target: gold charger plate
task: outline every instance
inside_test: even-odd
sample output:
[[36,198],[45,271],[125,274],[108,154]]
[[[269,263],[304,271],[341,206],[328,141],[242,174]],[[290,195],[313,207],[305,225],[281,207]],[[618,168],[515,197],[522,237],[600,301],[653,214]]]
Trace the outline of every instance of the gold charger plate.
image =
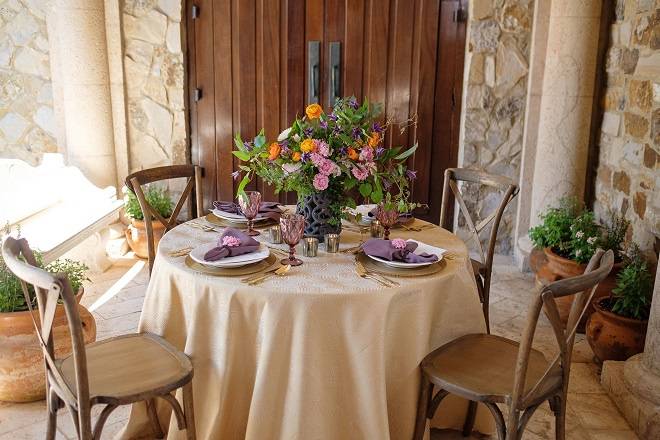
[[[208,222],[218,226],[226,227],[230,227],[242,229],[247,229],[247,223],[241,223],[233,222],[217,217],[214,213],[210,213],[205,216],[205,218]],[[269,218],[269,219],[257,222],[254,222],[254,228],[258,229],[271,226],[278,224],[275,220]]]
[[407,269],[392,267],[380,262],[375,261],[362,252],[359,252],[355,258],[369,271],[379,273],[385,275],[391,275],[401,277],[414,277],[431,275],[442,271],[446,266],[446,260],[442,259],[438,262],[430,265]]
[[217,276],[241,276],[253,274],[270,268],[277,263],[279,259],[271,252],[267,258],[259,262],[243,266],[231,268],[223,268],[204,265],[197,262],[188,255],[185,260],[185,264],[190,268],[196,271],[206,274]]

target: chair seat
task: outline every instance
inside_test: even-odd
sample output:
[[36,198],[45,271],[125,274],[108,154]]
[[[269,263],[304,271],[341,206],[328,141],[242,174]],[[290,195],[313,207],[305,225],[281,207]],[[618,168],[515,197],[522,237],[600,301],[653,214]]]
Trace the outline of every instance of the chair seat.
[[[519,343],[499,336],[484,334],[470,334],[454,340],[430,353],[422,362],[422,369],[432,383],[450,392],[474,401],[505,402],[512,394]],[[530,354],[525,387],[525,396],[543,375],[550,364],[540,351],[532,349]],[[562,371],[557,364],[535,393],[523,403],[528,404],[538,399],[542,400],[561,386]]]
[[[111,403],[116,402],[127,403],[170,392],[182,386],[191,379],[193,369],[189,358],[159,336],[147,333],[124,335],[97,342],[86,346],[87,368],[89,383],[90,398],[97,403]],[[73,393],[77,391],[73,355],[60,360],[62,376]]]

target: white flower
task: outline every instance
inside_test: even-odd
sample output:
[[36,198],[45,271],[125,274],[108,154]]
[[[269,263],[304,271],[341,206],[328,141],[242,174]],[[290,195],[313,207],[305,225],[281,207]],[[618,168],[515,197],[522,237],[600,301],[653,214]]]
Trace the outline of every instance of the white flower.
[[278,135],[277,140],[279,142],[281,142],[288,138],[289,134],[292,129],[293,128],[288,128],[284,130]]
[[575,255],[578,256],[580,256],[582,252],[579,248],[578,250],[575,251]]
[[299,142],[301,139],[299,135],[297,134],[296,133],[293,137],[293,139],[295,142]]
[[576,238],[580,239],[584,236],[584,232],[583,231],[579,231],[575,234]]
[[300,162],[296,163],[286,163],[282,165],[282,167],[286,175],[292,174],[296,172],[301,168],[302,164]]
[[587,239],[587,243],[590,244],[594,244],[596,242],[597,238],[595,237],[590,237]]

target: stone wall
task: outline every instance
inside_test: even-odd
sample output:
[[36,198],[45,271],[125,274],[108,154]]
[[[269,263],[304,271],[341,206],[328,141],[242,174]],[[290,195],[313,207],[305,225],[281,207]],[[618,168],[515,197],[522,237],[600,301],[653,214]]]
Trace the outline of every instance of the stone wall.
[[[490,173],[508,176],[517,182],[519,177],[529,65],[530,49],[534,4],[534,0],[472,0],[471,6],[466,63],[465,96],[462,156],[459,166],[480,169]],[[468,186],[464,189],[469,210],[484,217],[497,208],[501,197],[476,186]],[[516,205],[515,200],[509,206],[501,222],[496,251],[510,254],[513,245],[512,236]],[[465,221],[459,215],[458,223],[460,235],[465,235]]]
[[126,91],[130,171],[162,165],[186,163],[186,128],[184,106],[184,55],[182,49],[181,0],[125,0],[123,4],[124,64]]
[[660,198],[657,193],[660,186],[660,94],[660,3],[653,0],[616,0],[616,21],[611,30],[611,41],[607,59],[607,88],[604,95],[603,105],[605,110],[600,141],[599,167],[597,173],[595,210],[598,217],[605,220],[611,212],[623,213],[632,223],[633,238],[644,250],[653,248],[654,237],[660,235]]
[[45,0],[0,0],[0,158],[19,158],[33,165],[37,164],[43,152],[57,152],[56,131],[53,110],[53,103],[49,51],[49,45],[45,15]]

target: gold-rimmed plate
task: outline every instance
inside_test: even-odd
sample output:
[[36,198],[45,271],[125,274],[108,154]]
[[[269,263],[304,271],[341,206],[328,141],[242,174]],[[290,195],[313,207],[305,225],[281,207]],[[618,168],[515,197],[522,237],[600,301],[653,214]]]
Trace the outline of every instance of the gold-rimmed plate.
[[[241,229],[245,229],[248,225],[246,223],[242,223],[232,222],[228,220],[217,217],[214,213],[210,213],[205,216],[205,218],[208,222],[215,225],[223,227],[229,227]],[[260,221],[254,222],[254,228],[257,229],[265,227],[272,226],[278,224],[278,222],[270,218]]]
[[255,263],[237,267],[215,267],[202,264],[195,261],[188,255],[185,260],[185,265],[194,270],[205,274],[217,276],[226,276],[231,277],[248,275],[264,271],[272,267],[276,264],[279,264],[278,259],[272,252],[271,254],[265,259]]
[[368,271],[378,273],[385,275],[390,275],[400,277],[413,277],[433,275],[443,270],[447,264],[444,258],[436,263],[430,265],[413,268],[402,268],[392,267],[374,260],[370,258],[362,252],[359,252],[355,257]]

